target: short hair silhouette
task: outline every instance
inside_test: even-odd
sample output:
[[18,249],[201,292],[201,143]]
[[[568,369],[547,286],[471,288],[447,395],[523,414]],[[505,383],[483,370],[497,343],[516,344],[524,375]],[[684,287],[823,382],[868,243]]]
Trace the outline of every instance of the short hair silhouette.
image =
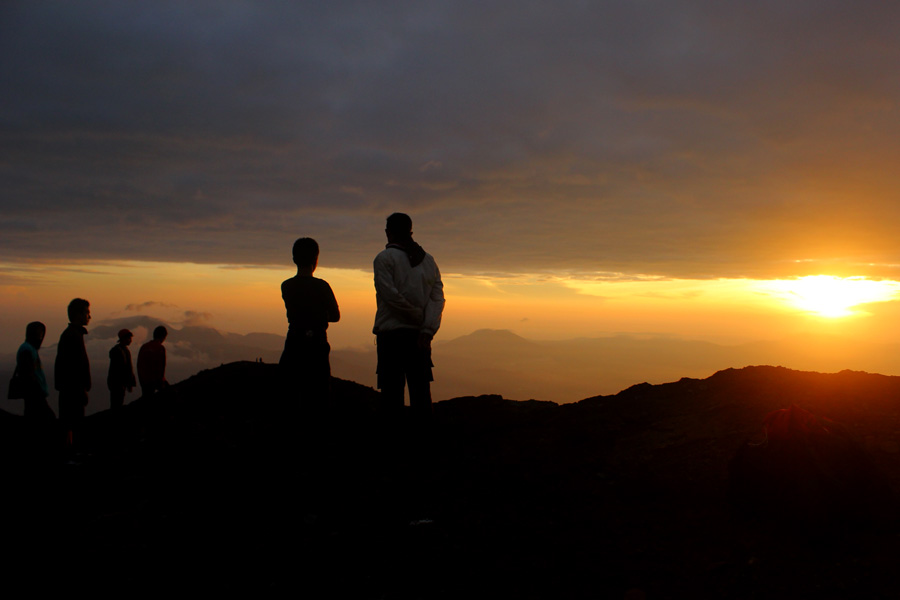
[[126,329],[122,329],[118,332],[117,336],[119,340],[123,340],[125,339],[132,338],[133,334],[130,330]]
[[87,300],[80,298],[74,298],[69,304],[67,308],[67,312],[69,320],[72,321],[91,306]]
[[319,253],[319,247],[315,239],[304,237],[296,240],[293,246],[292,251],[293,262],[298,266],[312,266],[317,260]]
[[386,225],[386,230],[392,234],[401,237],[410,237],[412,232],[412,221],[410,217],[403,213],[393,213],[387,218]]
[[167,328],[161,325],[155,328],[153,334],[153,340],[164,340],[167,336]]
[[46,334],[46,327],[44,323],[36,321],[28,323],[26,327],[26,340],[37,339],[35,338],[42,337]]

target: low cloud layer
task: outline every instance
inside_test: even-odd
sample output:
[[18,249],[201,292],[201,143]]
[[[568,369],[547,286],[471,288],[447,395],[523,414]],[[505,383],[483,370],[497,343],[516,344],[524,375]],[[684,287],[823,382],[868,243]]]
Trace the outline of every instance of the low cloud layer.
[[412,214],[418,240],[437,256],[444,271],[650,274],[672,277],[770,277],[824,272],[895,277],[900,258],[892,226],[898,216],[896,160],[900,146],[896,68],[900,52],[895,29],[900,6],[881,2],[517,2],[339,2],[326,3],[160,2],[5,2],[0,10],[0,250],[7,259],[126,259],[244,264],[288,264],[290,243],[301,234],[319,238],[327,266],[366,269],[383,241],[383,218],[397,209]]
[[174,305],[156,301],[148,301],[137,304],[127,304],[124,309],[125,311],[142,312],[149,309],[168,308],[178,308]]

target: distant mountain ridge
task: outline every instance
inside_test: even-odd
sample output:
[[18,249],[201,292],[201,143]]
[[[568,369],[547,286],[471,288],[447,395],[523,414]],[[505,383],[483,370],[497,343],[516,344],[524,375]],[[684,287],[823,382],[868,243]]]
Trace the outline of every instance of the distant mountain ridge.
[[774,341],[727,345],[661,336],[622,334],[604,337],[549,341],[528,340],[505,330],[480,330],[472,334],[448,341],[435,341],[434,348],[436,397],[442,398],[481,393],[497,393],[517,399],[531,398],[570,402],[601,392],[607,394],[622,390],[637,382],[663,383],[685,377],[703,378],[724,369],[749,365],[782,365],[793,369],[824,372],[848,369],[882,373],[900,373],[900,344],[868,344],[830,336],[812,334]]

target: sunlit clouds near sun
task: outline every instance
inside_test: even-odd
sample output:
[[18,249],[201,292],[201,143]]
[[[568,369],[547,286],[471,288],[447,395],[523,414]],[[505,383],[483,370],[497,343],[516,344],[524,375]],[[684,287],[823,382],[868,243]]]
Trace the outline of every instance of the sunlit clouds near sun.
[[867,313],[860,306],[880,302],[885,302],[897,299],[900,294],[900,283],[894,281],[872,280],[862,277],[851,277],[843,278],[826,275],[817,275],[788,280],[777,280],[759,284],[760,289],[768,292],[799,309],[825,318],[838,318]]

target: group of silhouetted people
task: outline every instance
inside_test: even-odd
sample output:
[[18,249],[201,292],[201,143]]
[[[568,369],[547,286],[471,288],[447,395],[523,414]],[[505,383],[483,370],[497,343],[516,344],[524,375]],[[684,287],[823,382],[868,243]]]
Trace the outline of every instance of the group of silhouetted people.
[[[433,381],[431,351],[431,341],[439,328],[445,301],[440,273],[433,257],[412,239],[412,220],[407,214],[395,213],[387,218],[385,231],[388,244],[375,258],[373,268],[376,293],[376,313],[373,329],[377,346],[377,385],[381,391],[382,407],[385,412],[396,412],[404,406],[404,387],[408,387],[411,411],[425,418],[431,413],[430,381]],[[312,276],[318,264],[319,246],[312,238],[300,238],[294,244],[292,253],[297,275],[284,281],[281,289],[289,323],[288,333],[280,363],[289,386],[297,388],[309,408],[320,409],[327,405],[331,379],[327,333],[328,324],[340,320],[340,311],[332,289],[326,281]]]
[[[385,412],[396,412],[404,406],[404,387],[408,386],[411,410],[414,414],[431,415],[430,384],[432,380],[431,342],[440,325],[444,305],[443,286],[438,268],[432,256],[412,239],[412,221],[407,214],[395,213],[387,218],[385,231],[388,244],[374,259],[374,278],[377,306],[373,329],[377,345],[377,379]],[[283,282],[281,288],[289,326],[280,365],[285,381],[297,394],[305,408],[324,409],[329,404],[331,381],[327,325],[340,320],[340,309],[329,283],[312,276],[318,264],[319,246],[312,238],[300,238],[295,242],[292,253],[298,274]],[[54,368],[55,386],[59,393],[59,419],[66,432],[67,448],[73,445],[73,429],[84,416],[92,384],[90,364],[84,340],[91,317],[89,301],[76,297],[67,305],[69,324],[60,336]],[[143,345],[138,354],[136,379],[129,347],[134,334],[126,328],[118,331],[118,342],[110,349],[107,382],[112,410],[121,409],[126,395],[139,382],[145,397],[168,386],[165,376],[167,329],[161,325],[153,331],[153,339]],[[24,415],[29,422],[53,421],[57,418],[48,403],[49,389],[39,354],[46,332],[46,325],[33,321],[26,326],[26,340],[17,351],[15,372],[10,385],[9,398],[24,398]]]
[[[408,215],[396,212],[386,219],[387,246],[373,259],[376,308],[373,329],[377,346],[377,386],[381,391],[377,419],[379,461],[386,461],[386,477],[406,487],[402,509],[415,517],[410,524],[431,523],[435,483],[429,464],[433,457],[432,445],[438,430],[432,427],[432,340],[440,326],[445,301],[440,273],[433,257],[412,239],[412,221]],[[339,490],[342,460],[348,466],[357,464],[360,458],[342,454],[340,437],[370,430],[371,423],[352,418],[352,403],[331,402],[331,381],[327,327],[341,318],[338,304],[329,283],[312,276],[318,264],[319,246],[312,238],[300,238],[294,243],[292,254],[298,273],[281,284],[289,327],[280,363],[283,385],[295,402],[287,402],[288,409],[301,408],[297,427],[287,423],[283,438],[297,441],[301,479],[312,489]],[[331,501],[318,502],[305,494],[298,505],[307,520],[330,510]],[[408,386],[410,408],[405,410],[404,394]]]
[[[91,319],[90,304],[86,299],[74,298],[67,307],[69,324],[60,336],[54,368],[54,386],[58,393],[59,420],[65,432],[66,448],[71,449],[73,445],[73,432],[78,422],[84,418],[92,383],[90,365],[84,339],[88,332],[86,328]],[[48,403],[49,390],[39,353],[46,334],[46,325],[36,320],[26,326],[26,339],[17,351],[15,372],[10,383],[9,397],[24,399],[24,415],[27,421],[35,423],[56,421],[56,415]],[[107,383],[110,394],[110,409],[117,409],[123,406],[126,391],[132,391],[136,383],[129,346],[133,337],[131,330],[123,329],[118,332],[118,342],[109,352],[110,361]],[[142,346],[138,359],[138,373],[143,395],[152,394],[168,385],[165,378],[166,355],[162,344],[167,335],[166,327],[160,326],[154,330],[153,339]]]

